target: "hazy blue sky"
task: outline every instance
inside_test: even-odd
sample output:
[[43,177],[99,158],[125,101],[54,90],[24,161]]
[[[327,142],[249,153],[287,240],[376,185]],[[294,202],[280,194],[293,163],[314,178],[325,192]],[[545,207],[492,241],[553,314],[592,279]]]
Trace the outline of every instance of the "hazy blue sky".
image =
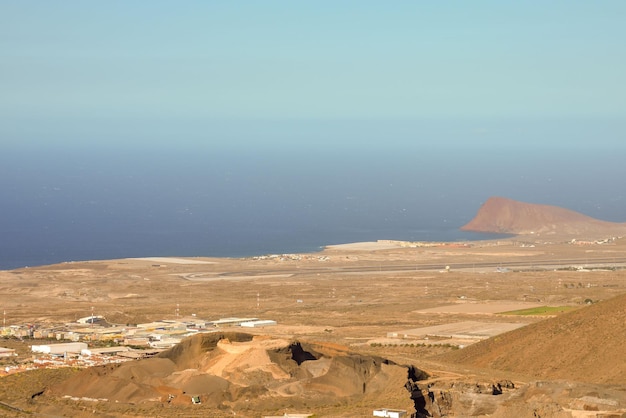
[[239,2],[213,1],[115,1],[97,2],[59,1],[0,1],[0,116],[4,134],[43,129],[82,133],[94,126],[115,130],[143,129],[152,122],[174,130],[198,120],[351,120],[554,119],[624,119],[626,115],[626,1],[483,1],[461,2],[425,1],[261,1]]
[[0,1],[0,266],[32,265],[65,260],[150,255],[234,255],[314,249],[324,244],[377,239],[458,239],[458,227],[470,220],[487,197],[499,195],[523,201],[559,205],[607,220],[624,221],[626,165],[626,1],[307,1]]

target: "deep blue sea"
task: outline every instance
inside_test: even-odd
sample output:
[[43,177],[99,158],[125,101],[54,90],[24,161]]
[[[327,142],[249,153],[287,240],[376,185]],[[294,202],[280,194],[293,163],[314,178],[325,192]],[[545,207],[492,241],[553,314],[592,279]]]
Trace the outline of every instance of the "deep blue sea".
[[469,221],[488,197],[497,195],[528,202],[563,206],[607,221],[626,221],[624,125],[545,123],[495,123],[491,124],[434,122],[417,124],[318,123],[314,122],[231,124],[195,125],[179,131],[173,129],[128,131],[102,128],[67,132],[31,129],[26,133],[4,133],[0,157],[0,270],[70,261],[150,256],[240,256],[317,251],[326,245],[383,239],[456,241],[489,237],[460,231],[459,227]]

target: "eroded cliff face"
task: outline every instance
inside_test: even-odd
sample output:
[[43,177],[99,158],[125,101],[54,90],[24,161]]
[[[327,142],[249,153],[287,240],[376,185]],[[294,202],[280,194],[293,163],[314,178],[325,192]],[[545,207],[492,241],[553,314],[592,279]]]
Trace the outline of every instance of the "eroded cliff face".
[[603,221],[566,209],[554,206],[526,203],[500,197],[491,197],[482,205],[477,214],[470,222],[460,228],[463,230],[492,233],[501,233],[521,235],[541,234],[591,237],[595,238],[626,235],[626,223],[616,223]]
[[416,412],[412,417],[419,418],[468,417],[488,416],[494,418],[576,418],[583,417],[622,418],[626,413],[626,403],[621,388],[613,389],[598,385],[578,384],[562,381],[537,381],[529,383],[517,383],[507,380],[488,382],[474,382],[466,380],[443,380],[429,383],[417,383],[414,388],[413,397],[420,400],[416,405]]
[[358,354],[336,344],[320,342],[303,342],[231,332],[196,335],[154,358],[125,363],[91,368],[48,390],[46,396],[99,399],[126,404],[191,404],[194,397],[206,407],[225,408],[237,405],[258,411],[289,406],[310,406],[361,402],[365,400],[381,403],[393,399],[410,408],[411,399],[404,389],[407,380],[416,381],[429,375],[411,366],[401,365],[381,357]]
[[500,381],[492,383],[470,383],[462,381],[450,381],[446,380],[426,383],[415,381],[410,389],[412,398],[415,402],[416,418],[457,416],[461,415],[468,416],[475,416],[492,415],[505,403],[514,397],[519,395],[514,383],[510,381]]

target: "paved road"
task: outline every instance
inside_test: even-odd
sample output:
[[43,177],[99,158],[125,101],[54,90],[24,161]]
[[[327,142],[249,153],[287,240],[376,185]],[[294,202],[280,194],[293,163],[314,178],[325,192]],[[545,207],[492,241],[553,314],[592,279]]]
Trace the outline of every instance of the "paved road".
[[626,258],[611,258],[581,258],[527,261],[478,262],[450,263],[429,263],[395,264],[376,263],[369,265],[352,266],[304,267],[290,269],[260,270],[254,270],[231,272],[219,274],[218,277],[239,276],[264,276],[289,274],[293,275],[310,274],[339,274],[362,273],[389,272],[432,271],[442,271],[448,268],[452,271],[457,270],[495,270],[499,269],[520,270],[545,269],[550,270],[560,268],[577,267],[617,267],[626,268]]

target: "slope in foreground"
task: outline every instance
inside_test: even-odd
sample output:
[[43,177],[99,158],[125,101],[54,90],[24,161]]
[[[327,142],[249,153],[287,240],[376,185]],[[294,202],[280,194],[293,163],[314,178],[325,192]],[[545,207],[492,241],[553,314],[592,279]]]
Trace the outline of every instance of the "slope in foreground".
[[539,322],[481,342],[461,350],[444,355],[442,359],[456,363],[519,373],[541,379],[561,379],[588,383],[605,384],[623,384],[626,371],[626,294],[611,299]]

